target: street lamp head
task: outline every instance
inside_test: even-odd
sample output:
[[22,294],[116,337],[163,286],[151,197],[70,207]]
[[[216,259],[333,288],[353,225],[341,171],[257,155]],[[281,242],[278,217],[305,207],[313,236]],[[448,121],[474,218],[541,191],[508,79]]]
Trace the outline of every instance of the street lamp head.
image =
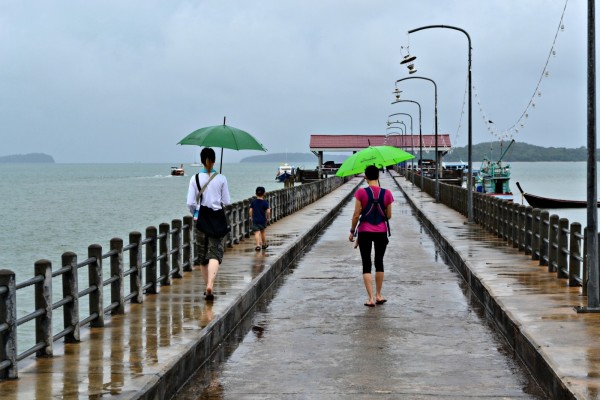
[[416,60],[416,56],[412,56],[409,54],[407,54],[400,63],[401,65],[405,64],[412,63]]
[[417,72],[417,70],[414,65],[414,61],[416,60],[416,56],[412,56],[409,54],[407,54],[400,63],[402,65],[406,65],[410,74]]
[[394,93],[395,96],[398,101],[400,98],[400,93],[403,91],[401,91],[397,88],[395,88]]

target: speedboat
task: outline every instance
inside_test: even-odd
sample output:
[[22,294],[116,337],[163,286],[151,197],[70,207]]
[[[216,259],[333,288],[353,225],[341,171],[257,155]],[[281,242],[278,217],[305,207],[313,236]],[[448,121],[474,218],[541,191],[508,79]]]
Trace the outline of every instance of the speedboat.
[[174,176],[184,176],[184,173],[183,164],[181,164],[180,167],[171,167],[171,175]]

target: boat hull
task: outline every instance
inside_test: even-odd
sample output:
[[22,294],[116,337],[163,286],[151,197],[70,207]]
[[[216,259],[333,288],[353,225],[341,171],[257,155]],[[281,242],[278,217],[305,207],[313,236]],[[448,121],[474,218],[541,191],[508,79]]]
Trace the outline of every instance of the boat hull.
[[[527,202],[531,206],[535,208],[550,209],[573,208],[583,208],[587,207],[587,201],[571,200],[549,198],[531,194],[523,191],[518,181],[516,184],[519,189]],[[600,205],[600,201],[596,204]]]

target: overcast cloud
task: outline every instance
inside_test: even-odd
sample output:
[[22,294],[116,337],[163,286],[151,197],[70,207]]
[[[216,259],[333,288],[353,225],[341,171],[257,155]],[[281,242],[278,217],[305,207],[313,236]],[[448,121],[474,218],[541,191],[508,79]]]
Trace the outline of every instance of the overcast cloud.
[[[170,0],[54,1],[0,0],[0,155],[40,152],[52,155],[57,162],[192,162],[197,147],[175,145],[181,138],[199,127],[221,124],[226,115],[228,124],[251,132],[272,152],[308,152],[310,134],[385,134],[387,115],[400,111],[418,116],[416,109],[405,103],[392,105],[395,80],[409,76],[405,67],[400,66],[402,45],[417,57],[415,76],[431,77],[438,85],[439,133],[449,133],[454,146],[467,145],[467,116],[464,104],[467,74],[467,39],[462,33],[448,29],[430,29],[407,35],[408,30],[426,25],[439,24],[461,27],[471,35],[473,51],[473,143],[496,140],[483,120],[492,120],[498,132],[513,126],[526,109],[541,76],[566,2],[562,0],[427,0],[411,1],[389,0],[219,0],[197,1]],[[577,147],[586,145],[586,1],[569,0],[564,19],[564,31],[560,31],[538,96],[518,132],[512,131],[515,140],[543,146]],[[403,98],[419,101],[423,108],[423,132],[433,134],[433,87],[426,81],[410,80],[401,84]],[[226,151],[226,162],[260,153]]]

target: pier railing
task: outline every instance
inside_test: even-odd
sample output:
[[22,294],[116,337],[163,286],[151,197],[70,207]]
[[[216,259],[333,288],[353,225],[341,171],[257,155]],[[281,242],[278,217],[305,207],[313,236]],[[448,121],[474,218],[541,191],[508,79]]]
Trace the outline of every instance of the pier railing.
[[[80,329],[88,325],[92,327],[103,327],[106,315],[126,313],[126,303],[142,303],[146,295],[158,294],[160,286],[170,285],[173,279],[183,279],[183,271],[191,271],[194,259],[193,232],[193,217],[187,216],[170,222],[146,228],[144,236],[139,232],[130,232],[127,244],[120,238],[113,238],[106,253],[98,243],[90,245],[85,259],[80,261],[77,254],[70,252],[62,253],[61,266],[54,270],[50,261],[43,259],[34,263],[33,277],[17,284],[15,273],[7,269],[0,270],[0,379],[17,379],[19,362],[34,354],[38,357],[53,357],[53,343],[63,338],[65,343],[80,342]],[[270,192],[265,197],[271,205],[271,223],[295,212],[329,193],[343,183],[342,179],[333,177],[311,183]],[[225,239],[228,248],[250,236],[249,205],[251,200],[247,199],[225,207],[232,230]],[[35,344],[22,352],[18,352],[19,329],[29,321],[35,324]],[[32,289],[34,300],[34,310],[19,318],[17,310],[24,308],[18,302],[19,296]],[[55,332],[56,320],[62,318],[62,330]],[[80,273],[80,269],[87,269],[87,283]],[[57,278],[61,280],[62,293],[55,286]],[[87,305],[81,304],[87,296]]]
[[[474,221],[489,231],[538,262],[540,266],[547,266],[549,272],[556,273],[556,278],[568,280],[568,286],[582,286],[582,295],[587,295],[587,268],[585,254],[587,254],[587,232],[578,221],[569,224],[568,219],[552,214],[547,211],[520,204],[514,203],[480,193],[473,193],[473,213]],[[459,186],[439,183],[439,198],[441,203],[467,216],[467,190]],[[435,179],[423,178],[423,190],[433,197],[435,196]],[[409,170],[405,178],[420,188],[421,176],[415,175],[414,181]]]

